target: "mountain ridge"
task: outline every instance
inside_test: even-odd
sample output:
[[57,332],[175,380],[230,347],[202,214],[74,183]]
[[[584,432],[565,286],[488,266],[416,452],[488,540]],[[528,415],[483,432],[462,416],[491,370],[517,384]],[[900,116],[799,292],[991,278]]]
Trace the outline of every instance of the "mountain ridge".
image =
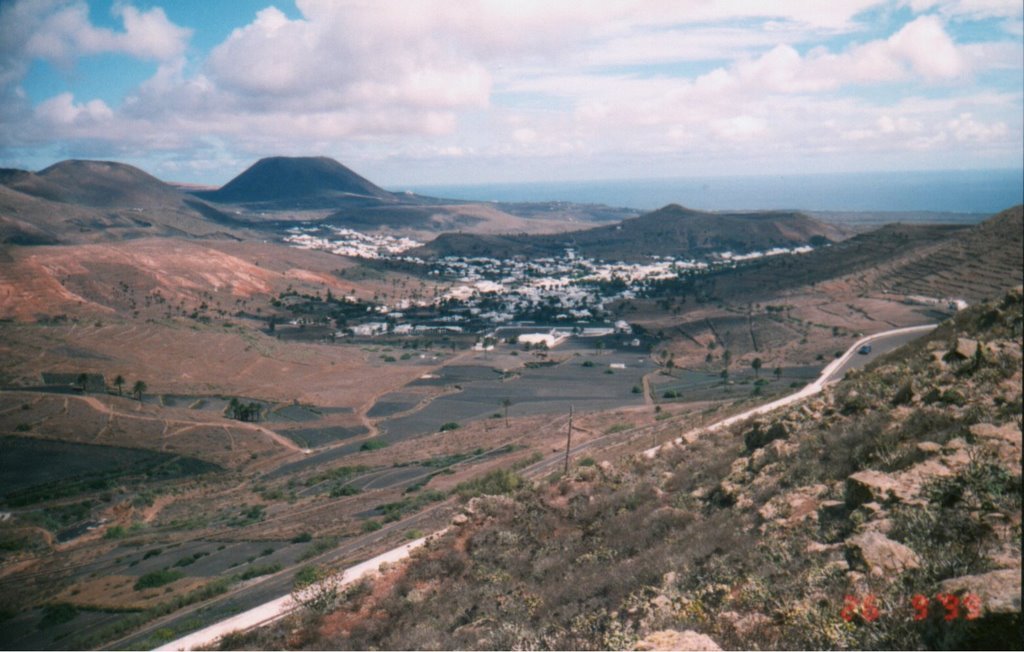
[[743,253],[779,247],[791,247],[809,244],[824,244],[844,239],[850,234],[843,228],[823,222],[798,211],[728,212],[715,213],[693,210],[677,204],[670,204],[662,208],[616,224],[553,235],[528,235],[482,236],[467,234],[444,234],[415,252],[421,255],[466,255],[501,257],[558,255],[566,248],[573,248],[583,255],[591,258],[632,260],[657,256],[699,256],[728,251]]

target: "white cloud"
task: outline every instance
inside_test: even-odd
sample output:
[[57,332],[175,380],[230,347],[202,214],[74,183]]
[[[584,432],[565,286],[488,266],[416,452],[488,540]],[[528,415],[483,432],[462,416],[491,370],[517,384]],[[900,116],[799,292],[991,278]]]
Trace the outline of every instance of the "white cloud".
[[113,118],[113,112],[102,100],[92,100],[85,103],[75,104],[72,93],[63,93],[40,104],[35,110],[37,117],[42,120],[61,125],[84,124],[92,124],[109,120]]
[[923,16],[911,22],[886,41],[893,54],[906,60],[916,71],[927,79],[945,79],[954,78],[964,73],[965,69],[963,58],[955,44],[945,31],[940,20],[934,16]]
[[[58,6],[55,10],[36,17],[34,28],[24,47],[25,55],[67,64],[80,56],[111,52],[128,54],[139,58],[164,60],[180,56],[184,51],[192,31],[170,23],[161,7],[144,12],[129,5],[115,4],[113,11],[124,23],[124,32],[92,26],[88,14],[88,6],[83,2],[73,2]],[[55,3],[42,3],[36,6],[42,11],[50,7]]]
[[1018,0],[907,0],[903,2],[916,13],[921,13],[929,11],[938,11],[942,16],[972,19],[997,18],[1007,18],[1020,17],[1024,12],[1024,5]]
[[830,37],[845,33],[844,43],[867,33],[865,10],[896,5],[876,0],[766,2],[743,0],[718,3],[660,0],[591,3],[481,0],[380,3],[365,1],[298,0],[299,17],[292,19],[271,5],[197,61],[184,57],[189,31],[171,24],[161,10],[116,5],[125,29],[117,31],[92,26],[81,2],[39,2],[0,6],[0,89],[11,93],[29,57],[69,60],[101,51],[157,60],[156,71],[117,106],[65,93],[18,114],[13,100],[0,109],[0,138],[9,143],[86,142],[141,152],[161,151],[172,161],[198,150],[218,161],[242,161],[260,155],[323,153],[384,167],[408,160],[507,169],[520,164],[527,175],[544,175],[541,159],[557,174],[568,175],[585,161],[626,175],[630,165],[668,165],[659,174],[678,173],[680,165],[740,165],[752,171],[845,152],[966,151],[972,148],[998,154],[1021,149],[1020,93],[990,91],[979,81],[987,70],[1021,70],[1021,45],[1000,33],[988,40],[957,44],[953,23],[985,13],[1013,22],[1015,15],[1006,4],[913,0],[912,11],[924,12],[887,36],[829,48]]

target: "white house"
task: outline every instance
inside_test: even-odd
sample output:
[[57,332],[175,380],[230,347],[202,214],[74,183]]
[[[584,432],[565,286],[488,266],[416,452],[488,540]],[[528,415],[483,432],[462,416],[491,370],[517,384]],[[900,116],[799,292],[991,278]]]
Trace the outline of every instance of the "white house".
[[387,332],[388,323],[380,322],[369,322],[357,325],[351,328],[355,336],[371,336],[381,334]]

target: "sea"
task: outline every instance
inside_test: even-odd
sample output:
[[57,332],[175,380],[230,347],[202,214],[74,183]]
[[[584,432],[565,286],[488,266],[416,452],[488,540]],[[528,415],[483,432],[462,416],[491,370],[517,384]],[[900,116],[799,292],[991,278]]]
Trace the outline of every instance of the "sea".
[[511,202],[539,202],[558,201],[599,204],[650,211],[674,202],[692,209],[714,211],[737,210],[795,210],[829,212],[932,212],[989,215],[1024,202],[1024,169],[995,169],[985,170],[805,174],[761,176],[730,176],[519,183],[422,185],[398,188],[429,196],[478,201]]

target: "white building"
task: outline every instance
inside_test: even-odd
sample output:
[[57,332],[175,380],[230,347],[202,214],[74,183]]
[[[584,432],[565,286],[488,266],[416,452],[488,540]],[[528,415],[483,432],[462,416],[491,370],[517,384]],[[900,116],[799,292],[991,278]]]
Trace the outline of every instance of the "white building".
[[371,336],[381,334],[387,332],[388,325],[383,322],[367,322],[369,323],[359,324],[351,328],[355,336]]

